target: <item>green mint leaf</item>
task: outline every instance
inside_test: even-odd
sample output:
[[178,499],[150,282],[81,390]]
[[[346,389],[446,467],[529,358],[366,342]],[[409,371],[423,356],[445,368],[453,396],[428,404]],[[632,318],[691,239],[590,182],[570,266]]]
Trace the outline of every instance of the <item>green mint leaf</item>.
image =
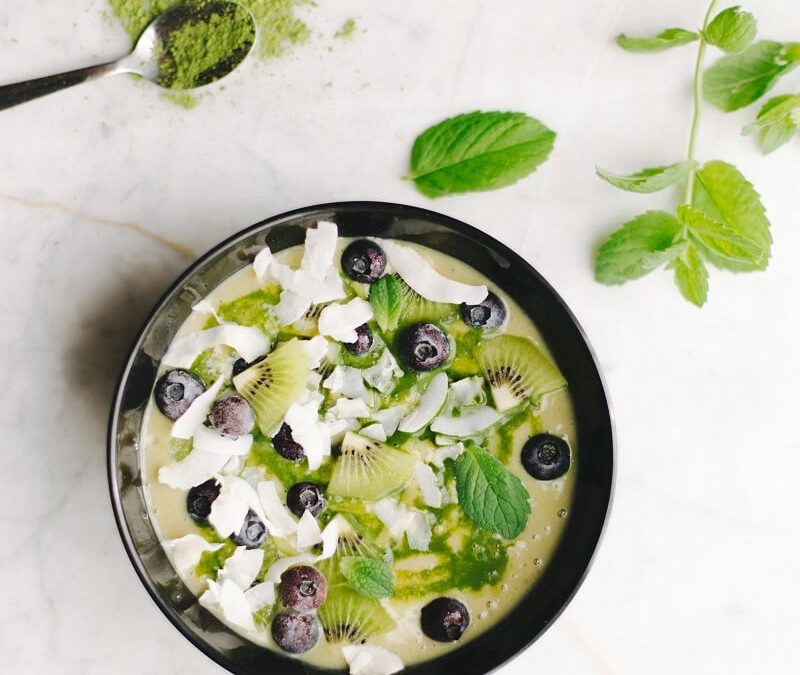
[[597,166],[596,171],[598,176],[612,185],[622,190],[637,193],[653,193],[664,189],[677,183],[685,178],[697,165],[694,161],[685,161],[666,166],[648,168],[636,173],[628,175],[614,174]]
[[680,252],[682,245],[675,242],[681,230],[680,222],[671,214],[661,211],[649,211],[633,219],[614,232],[599,249],[595,263],[595,278],[600,282],[606,284],[618,284],[641,277],[675,257]]
[[706,40],[711,44],[729,53],[738,53],[743,51],[751,45],[755,38],[757,31],[757,22],[752,14],[741,10],[741,6],[736,6],[725,9],[721,12],[710,22],[705,31]]
[[394,583],[392,571],[389,565],[384,561],[362,556],[344,556],[339,563],[339,570],[355,591],[361,595],[370,598],[380,598],[389,597],[394,594]]
[[702,241],[694,240],[706,260],[719,267],[734,271],[749,271],[766,269],[769,262],[771,243],[770,225],[759,195],[753,187],[735,167],[722,161],[710,161],[697,171],[696,175],[692,205],[710,219],[725,226],[727,231],[759,247],[759,256],[748,259],[734,259],[721,255]]
[[482,112],[478,111],[449,118],[423,132],[416,140],[412,149],[410,175],[420,192],[431,198],[457,193],[492,190],[510,185],[535,171],[548,157],[553,147],[556,134],[537,120],[522,113],[506,112]]
[[459,502],[466,516],[481,528],[499,534],[509,540],[519,535],[525,527],[531,510],[528,493],[520,480],[509,471],[500,461],[487,451],[469,443],[456,462],[456,486]]
[[376,321],[383,331],[392,330],[397,327],[401,312],[403,295],[401,285],[393,275],[385,275],[371,285],[369,293],[369,299]]
[[733,111],[751,104],[769,91],[782,76],[800,64],[800,43],[786,44],[769,41],[761,41],[754,44],[742,53],[723,57],[706,71],[704,81],[704,94],[711,103],[726,111]]
[[645,38],[632,38],[623,34],[618,36],[616,39],[617,44],[622,48],[631,52],[660,52],[691,43],[699,39],[698,33],[679,28],[671,28],[663,31],[655,37]]
[[743,131],[744,135],[759,133],[759,143],[764,153],[768,154],[790,141],[800,129],[800,94],[774,97],[766,102],[758,114],[756,121],[745,127]]
[[695,247],[689,244],[680,255],[673,260],[671,264],[675,274],[675,283],[684,297],[690,302],[698,307],[702,307],[707,300],[708,290],[708,274],[707,269]]
[[755,264],[762,258],[763,252],[759,245],[743,237],[727,225],[716,221],[710,218],[704,213],[689,205],[682,205],[678,210],[679,221],[686,226],[690,237],[698,246],[701,251],[708,250],[734,264],[745,266]]

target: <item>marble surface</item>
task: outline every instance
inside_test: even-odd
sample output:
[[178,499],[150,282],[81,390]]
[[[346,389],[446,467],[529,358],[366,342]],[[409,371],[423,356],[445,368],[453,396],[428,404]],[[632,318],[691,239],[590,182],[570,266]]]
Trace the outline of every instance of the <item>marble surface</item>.
[[[534,647],[505,667],[502,673],[623,674],[798,672],[797,478],[800,473],[800,437],[796,431],[800,278],[800,203],[797,190],[800,140],[765,159],[739,131],[754,111],[726,115],[706,109],[699,145],[701,157],[733,160],[759,188],[773,223],[774,253],[768,273],[737,276],[713,270],[709,305],[700,312],[680,299],[665,272],[620,288],[602,287],[591,279],[592,251],[606,233],[640,210],[672,205],[674,194],[641,196],[618,193],[593,176],[595,162],[621,170],[678,160],[685,153],[693,48],[655,56],[633,56],[616,49],[610,38],[621,30],[644,32],[700,22],[704,3],[688,0],[654,3],[613,0],[547,2],[459,0],[384,2],[339,0],[303,10],[316,27],[310,43],[271,63],[251,59],[190,112],[163,100],[153,86],[124,77],[95,82],[0,114],[0,313],[1,317],[0,455],[4,464],[0,513],[2,608],[0,612],[0,662],[4,673],[98,674],[223,672],[179,635],[146,595],[124,554],[112,519],[105,478],[105,427],[115,379],[135,330],[154,300],[193,257],[239,228],[292,207],[340,199],[392,200],[432,207],[475,224],[519,251],[553,283],[581,319],[603,364],[616,414],[619,448],[617,492],[610,525],[590,577],[561,619]],[[477,108],[522,109],[558,130],[557,152],[535,176],[505,191],[428,201],[402,179],[413,136],[444,116]],[[4,0],[0,5],[0,82],[12,81],[123,54],[129,42],[102,0]],[[794,0],[750,0],[765,36],[800,40],[800,5]],[[330,37],[348,16],[357,17],[359,29],[350,41]],[[783,81],[780,92],[800,89],[800,74]]]

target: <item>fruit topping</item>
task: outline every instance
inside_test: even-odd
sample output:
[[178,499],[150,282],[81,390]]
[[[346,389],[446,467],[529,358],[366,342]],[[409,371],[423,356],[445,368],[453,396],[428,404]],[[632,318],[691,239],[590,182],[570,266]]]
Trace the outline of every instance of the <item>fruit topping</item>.
[[325,578],[316,568],[306,565],[289,568],[282,576],[279,591],[281,599],[286,607],[299,610],[311,610],[319,608],[325,601],[328,593],[328,586]]
[[158,408],[167,418],[174,421],[184,414],[194,400],[204,392],[205,387],[202,381],[188,370],[180,369],[174,369],[164,374],[158,381],[155,388],[155,400]]
[[373,344],[373,336],[372,332],[367,324],[362,324],[355,329],[357,337],[354,342],[342,343],[347,351],[355,355],[362,355],[368,352],[371,348]]
[[445,597],[439,597],[426,605],[421,612],[421,623],[423,632],[432,639],[439,642],[452,642],[458,640],[468,628],[470,621],[469,613],[465,605],[456,599]]
[[249,510],[238,534],[231,534],[230,539],[239,546],[243,546],[248,549],[254,549],[260,547],[264,542],[267,535],[266,526],[256,514],[253,510]]
[[217,401],[212,408],[210,418],[213,426],[226,435],[236,437],[242,436],[251,432],[255,424],[255,419],[252,409],[245,399],[237,394],[233,394]]
[[211,506],[214,501],[220,494],[220,486],[216,480],[212,478],[190,489],[187,496],[187,510],[192,519],[199,523],[206,523],[211,510]]
[[278,646],[288,653],[299,654],[309,651],[317,644],[320,634],[319,621],[312,615],[289,610],[279,612],[273,619],[271,628],[272,636]]
[[561,477],[568,471],[570,464],[570,447],[564,439],[545,433],[531,437],[524,445],[521,454],[523,466],[530,475],[538,480],[547,481]]
[[386,267],[386,256],[382,248],[374,242],[364,239],[359,239],[349,244],[344,250],[341,262],[342,268],[346,275],[356,281],[364,283],[372,283],[382,276]]
[[275,449],[280,455],[286,459],[293,461],[301,460],[305,455],[303,447],[292,438],[292,429],[284,422],[280,428],[277,434],[272,438],[272,442]]
[[505,306],[501,299],[494,293],[490,291],[487,296],[482,302],[473,305],[462,303],[460,307],[461,316],[464,322],[471,327],[484,328],[495,328],[502,325],[506,317],[507,311]]
[[367,598],[344,585],[338,585],[318,611],[328,643],[360,643],[372,637],[390,631],[396,624],[377,599]]
[[436,325],[429,323],[420,323],[411,326],[404,330],[398,338],[398,350],[403,361],[414,370],[423,371],[429,371],[438,368],[447,360],[450,350],[449,342],[445,334]]
[[287,506],[292,513],[299,517],[301,517],[305,511],[309,511],[315,518],[323,509],[325,504],[323,492],[320,486],[312,482],[304,481],[295,484],[288,490],[286,502]]

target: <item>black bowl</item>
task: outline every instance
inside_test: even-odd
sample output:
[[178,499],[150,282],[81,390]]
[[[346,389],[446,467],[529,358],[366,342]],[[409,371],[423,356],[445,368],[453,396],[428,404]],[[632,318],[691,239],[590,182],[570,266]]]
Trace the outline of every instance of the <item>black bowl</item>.
[[138,448],[141,422],[161,357],[194,303],[252,260],[252,254],[266,242],[274,252],[303,243],[305,230],[323,219],[336,222],[342,236],[382,236],[417,242],[456,257],[471,265],[513,297],[535,322],[568,382],[575,410],[578,456],[574,498],[564,532],[554,555],[530,592],[507,616],[487,632],[440,658],[407,668],[407,675],[436,675],[445,671],[468,675],[483,675],[507,661],[533,642],[549,626],[569,602],[585,576],[604,527],[612,495],[614,448],[612,419],[600,371],[582,329],[562,299],[526,261],[490,236],[458,220],[420,208],[377,202],[345,202],[305,208],[270,218],[229,238],[196,261],[160,299],[139,334],[122,373],[111,415],[108,444],[108,471],[112,502],[120,534],[135,570],[154,601],[179,631],[212,659],[233,673],[294,675],[328,672],[255,645],[232,631],[205,610],[177,576],[160,545],[149,518],[142,488]]

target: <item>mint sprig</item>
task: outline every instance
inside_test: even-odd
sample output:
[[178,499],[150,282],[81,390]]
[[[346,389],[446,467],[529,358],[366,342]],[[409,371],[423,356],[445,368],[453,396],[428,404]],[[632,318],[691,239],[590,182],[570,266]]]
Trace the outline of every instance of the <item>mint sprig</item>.
[[746,126],[742,132],[746,135],[757,133],[760,146],[765,154],[770,153],[789,142],[800,130],[800,94],[777,96],[767,101],[762,107],[757,116],[756,121]]
[[397,327],[402,308],[403,294],[400,282],[393,275],[385,275],[372,284],[369,293],[369,301],[372,307],[375,320],[383,331],[393,330]]
[[685,45],[697,41],[700,37],[698,33],[679,28],[670,28],[663,31],[655,37],[635,38],[629,37],[623,34],[619,35],[616,39],[617,44],[622,48],[631,52],[659,52],[664,51]]
[[339,570],[354,590],[364,597],[373,598],[391,597],[394,593],[394,581],[391,567],[385,561],[362,556],[347,556],[342,558],[339,563]]
[[423,195],[433,198],[458,193],[493,190],[513,184],[536,170],[549,156],[554,144],[556,134],[539,121],[525,114],[517,112],[486,112],[476,111],[447,119],[428,129],[418,136],[412,148],[409,176]]
[[528,494],[521,481],[506,468],[500,461],[487,451],[469,443],[456,462],[456,486],[459,503],[466,516],[480,527],[511,540],[521,533],[525,527],[531,511]]
[[[625,175],[616,174],[598,168],[598,176],[619,189],[643,193],[654,192],[683,183],[683,197],[674,214],[664,211],[649,211],[627,222],[600,246],[595,263],[595,277],[600,283],[617,284],[639,278],[660,267],[672,269],[677,288],[688,301],[700,308],[708,299],[708,264],[738,272],[764,270],[768,265],[771,248],[770,224],[757,191],[733,165],[717,160],[699,164],[695,155],[703,97],[724,110],[734,110],[754,102],[773,86],[780,77],[800,62],[800,45],[764,41],[752,44],[756,34],[755,18],[735,5],[715,15],[717,0],[713,0],[708,8],[702,27],[697,33],[698,48],[695,68],[693,117],[686,160]],[[799,105],[785,97],[762,112],[759,120],[747,130],[768,138],[770,148],[785,140]],[[671,29],[654,39],[670,41],[670,48],[691,42],[689,36]],[[704,59],[709,45],[730,53],[704,72]],[[631,44],[618,38],[621,46],[631,51],[660,51],[655,43],[645,50],[646,43]]]

